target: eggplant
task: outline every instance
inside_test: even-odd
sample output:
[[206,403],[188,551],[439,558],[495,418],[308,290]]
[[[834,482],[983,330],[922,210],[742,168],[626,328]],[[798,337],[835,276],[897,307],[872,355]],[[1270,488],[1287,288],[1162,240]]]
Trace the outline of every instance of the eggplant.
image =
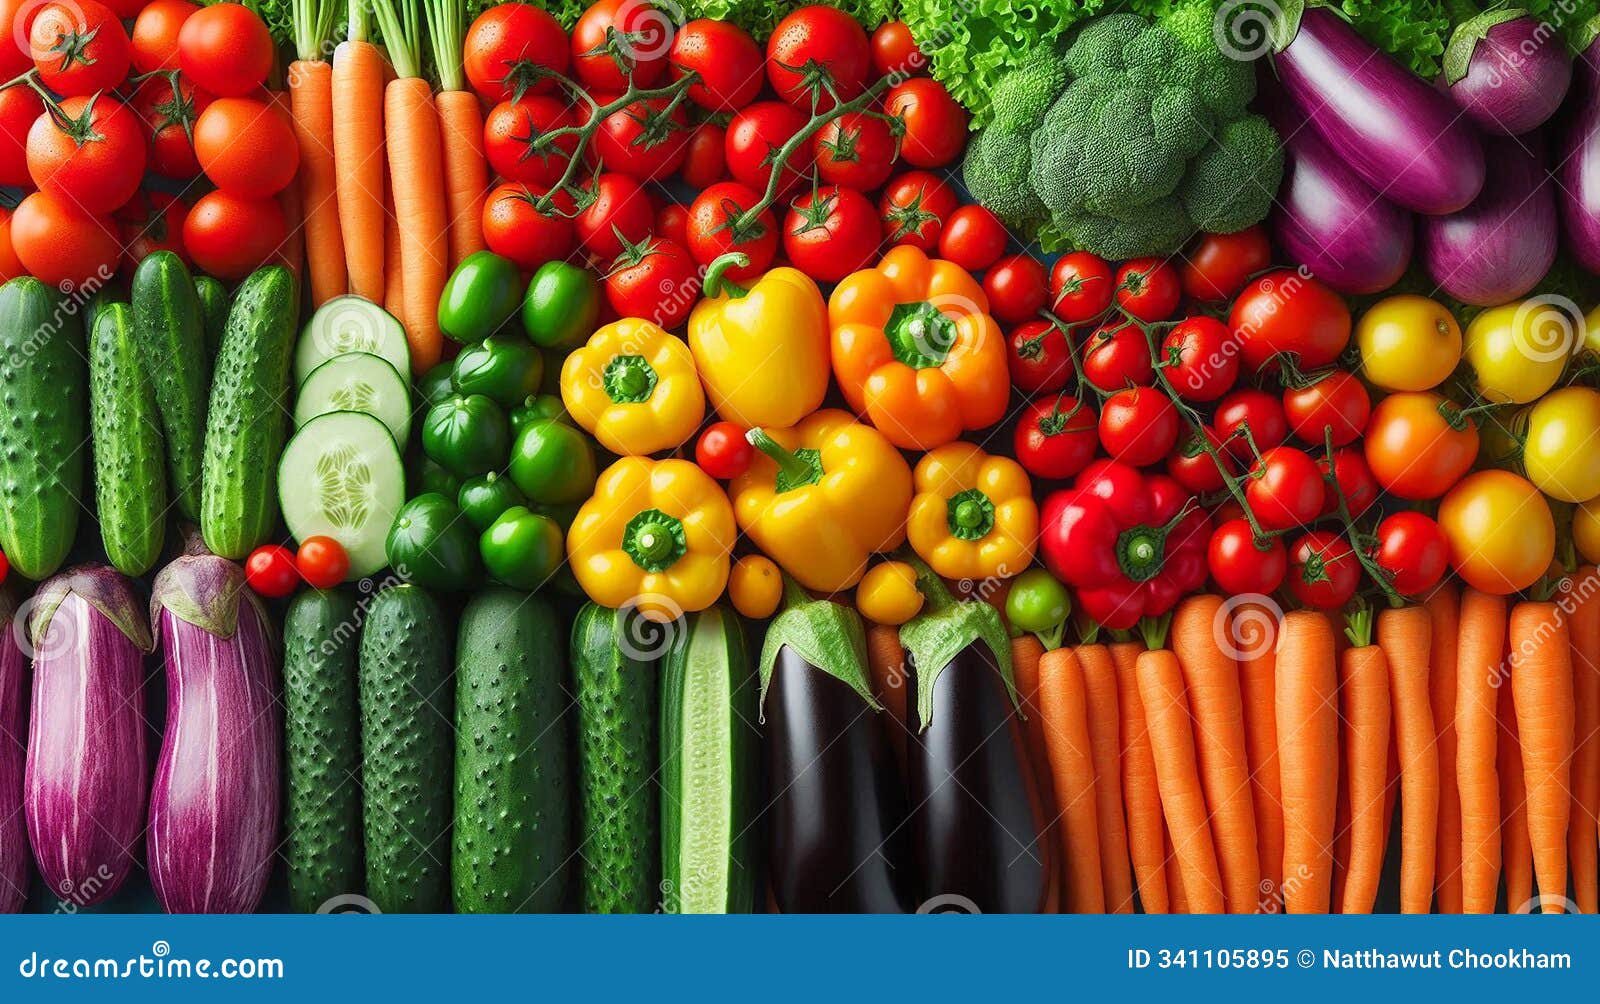
[[214,555],[181,556],[159,573],[152,588],[151,615],[167,675],[168,718],[149,804],[149,872],[157,897],[169,913],[240,913],[254,911],[264,892],[278,840],[280,770],[277,647],[265,612],[236,564]]
[[[1559,108],[1572,78],[1572,60],[1560,33],[1521,8],[1505,7],[1478,14],[1469,0],[1450,0],[1446,8],[1460,8],[1469,15],[1454,30],[1444,53],[1442,83],[1457,106],[1469,116],[1475,124],[1489,134],[1522,135],[1544,124]],[[1493,153],[1486,150],[1492,174]]]
[[1569,99],[1570,108],[1559,154],[1558,187],[1562,224],[1567,246],[1579,263],[1591,272],[1600,272],[1600,16],[1584,25],[1582,37],[1588,40],[1580,49]]
[[1543,154],[1544,145],[1536,135],[1518,138],[1492,137],[1486,141],[1490,173],[1483,192],[1464,210],[1445,216],[1422,218],[1420,225],[1420,251],[1428,272],[1440,289],[1462,302],[1478,306],[1494,306],[1514,300],[1534,289],[1548,273],[1558,251],[1559,233],[1555,196]]
[[1400,206],[1419,213],[1444,214],[1464,208],[1476,197],[1484,182],[1486,167],[1480,137],[1447,96],[1426,83],[1368,42],[1332,10],[1308,5],[1297,20],[1287,16],[1277,24],[1277,51],[1272,61],[1284,90],[1305,113],[1311,125],[1362,180]]
[[134,866],[144,822],[148,784],[143,686],[143,654],[151,649],[150,627],[126,577],[108,566],[80,566],[45,581],[34,598],[27,625],[33,660],[33,679],[24,786],[24,809],[35,860],[51,894],[80,908],[109,899]]
[[15,603],[7,593],[0,591],[0,913],[17,913],[26,901],[29,875],[27,831],[24,819],[23,800],[26,753],[26,660],[14,629]]

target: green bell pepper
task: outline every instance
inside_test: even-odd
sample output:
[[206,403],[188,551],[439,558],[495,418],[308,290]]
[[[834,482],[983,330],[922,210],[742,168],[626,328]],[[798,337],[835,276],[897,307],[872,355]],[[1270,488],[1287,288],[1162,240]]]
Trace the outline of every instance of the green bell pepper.
[[493,334],[515,313],[524,291],[519,270],[512,261],[489,251],[478,251],[466,257],[447,280],[439,301],[438,320],[441,331],[448,337],[463,344],[474,344]]
[[571,349],[587,340],[596,328],[600,309],[600,288],[595,276],[585,269],[563,261],[551,261],[543,265],[534,273],[523,298],[521,315],[524,328],[529,338],[542,348]]
[[462,485],[462,479],[437,463],[424,452],[418,451],[413,456],[407,481],[409,492],[413,494],[436,493],[441,494],[448,498],[455,498]]
[[517,436],[509,464],[509,474],[512,481],[533,503],[557,504],[581,502],[592,494],[597,477],[597,466],[593,444],[586,434],[570,425],[550,419],[528,422]]
[[460,591],[472,588],[481,580],[482,568],[479,550],[474,545],[474,531],[454,502],[442,494],[429,492],[413,498],[400,509],[386,539],[386,552],[390,565],[401,578],[422,586],[441,590]]
[[537,589],[552,577],[562,565],[565,553],[564,534],[555,521],[549,517],[532,512],[524,506],[515,506],[502,513],[479,539],[480,553],[484,565],[494,579],[509,586],[530,591]]
[[415,379],[415,386],[417,397],[424,408],[430,408],[446,400],[455,394],[453,379],[454,364],[450,362],[442,362]]
[[525,427],[535,421],[548,419],[570,424],[569,416],[559,394],[541,394],[527,396],[511,412],[509,417],[513,439],[519,435]]
[[492,471],[470,479],[463,484],[457,496],[457,503],[468,521],[480,532],[487,529],[503,512],[514,506],[525,505],[527,501],[523,494],[510,479]]
[[425,416],[422,432],[422,447],[429,457],[459,477],[466,478],[492,470],[505,469],[509,447],[509,431],[505,414],[495,402],[483,395],[456,395],[432,407]]
[[537,392],[543,375],[544,361],[540,351],[524,338],[514,333],[500,333],[466,348],[456,358],[453,368],[453,384],[456,392],[465,395],[482,394],[505,408],[515,407]]

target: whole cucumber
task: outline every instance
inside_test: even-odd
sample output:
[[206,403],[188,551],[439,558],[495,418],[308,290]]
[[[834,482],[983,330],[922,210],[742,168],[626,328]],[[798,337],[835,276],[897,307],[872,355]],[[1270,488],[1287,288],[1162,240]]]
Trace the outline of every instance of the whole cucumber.
[[203,322],[192,278],[175,252],[155,251],[140,262],[132,282],[132,313],[135,335],[154,389],[165,435],[173,495],[184,518],[198,519],[202,502],[202,471],[208,383]]
[[209,276],[195,276],[194,286],[201,313],[207,361],[214,361],[219,350],[226,324],[229,306],[227,290],[220,281]]
[[89,362],[91,416],[96,492],[102,541],[110,563],[125,575],[139,576],[151,569],[160,557],[165,535],[167,499],[165,456],[154,389],[146,374],[128,304],[108,302],[96,311],[91,332]]

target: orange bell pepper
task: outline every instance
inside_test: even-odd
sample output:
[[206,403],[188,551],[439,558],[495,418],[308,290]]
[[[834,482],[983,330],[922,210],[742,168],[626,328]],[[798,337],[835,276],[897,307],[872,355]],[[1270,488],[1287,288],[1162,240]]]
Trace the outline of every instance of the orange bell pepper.
[[837,284],[828,304],[834,374],[846,401],[898,447],[926,451],[956,440],[965,431],[988,427],[1005,416],[1010,384],[1003,333],[989,314],[987,299],[977,280],[954,262],[929,258],[919,248],[903,245],[890,250],[875,268],[855,272]]

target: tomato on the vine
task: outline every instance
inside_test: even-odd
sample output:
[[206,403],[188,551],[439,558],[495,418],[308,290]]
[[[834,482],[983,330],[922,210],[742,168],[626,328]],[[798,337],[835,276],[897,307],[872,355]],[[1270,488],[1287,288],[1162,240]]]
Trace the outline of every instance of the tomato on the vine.
[[1176,270],[1170,263],[1158,258],[1142,258],[1126,262],[1116,272],[1114,284],[1114,301],[1134,317],[1147,323],[1165,320],[1175,312],[1181,298],[1181,284]]
[[241,279],[270,259],[288,235],[286,219],[275,199],[246,199],[218,190],[203,195],[190,209],[185,219],[182,233],[184,245],[195,263],[201,270],[226,280]]
[[1052,311],[1070,324],[1096,319],[1111,306],[1113,294],[1113,272],[1109,263],[1098,256],[1086,251],[1076,251],[1064,255],[1057,259],[1050,271],[1050,287],[1052,299]]
[[901,174],[888,183],[879,199],[878,208],[885,239],[892,245],[908,244],[930,252],[935,249],[941,237],[945,221],[954,213],[958,205],[958,197],[943,178],[932,172],[917,170]]
[[40,190],[52,192],[90,214],[108,214],[126,203],[140,185],[146,158],[146,148],[138,119],[128,107],[110,95],[101,94],[90,98],[68,97],[60,103],[60,117],[43,113],[28,131],[27,158],[30,177]]
[[811,149],[821,181],[867,192],[880,187],[892,173],[897,155],[898,144],[889,126],[881,117],[863,112],[847,112],[826,122],[812,136]]
[[604,288],[608,303],[619,316],[649,319],[661,327],[671,329],[683,324],[700,296],[700,276],[693,257],[685,247],[669,240],[653,236],[640,243],[627,246],[611,266],[604,280]]
[[1241,388],[1226,395],[1218,404],[1213,416],[1213,425],[1226,444],[1228,451],[1241,460],[1252,461],[1255,455],[1251,448],[1252,441],[1256,451],[1263,451],[1282,444],[1288,436],[1287,419],[1279,399],[1271,394],[1252,388]]
[[19,187],[32,187],[33,183],[28,170],[26,149],[28,134],[34,124],[44,112],[43,102],[35,91],[25,86],[14,86],[0,91],[0,185]]
[[284,598],[294,591],[300,580],[294,553],[280,545],[262,545],[251,552],[245,563],[245,575],[247,584],[258,594],[270,598]]
[[991,211],[981,205],[970,204],[959,207],[946,223],[938,245],[940,257],[952,261],[973,274],[981,273],[992,266],[1004,252],[1009,238],[1005,227]]
[[[656,97],[638,100],[606,116],[591,140],[590,151],[605,169],[629,175],[641,181],[664,180],[678,170],[686,156],[688,133],[687,115],[682,105],[672,109],[670,98]],[[576,142],[576,137],[569,135],[566,139]]]
[[[759,192],[764,192],[769,185],[777,152],[808,124],[808,116],[793,107],[781,101],[759,101],[736,112],[728,124],[725,135],[725,158],[728,170],[734,179]],[[803,180],[802,172],[808,164],[806,152],[798,148],[783,166],[777,190],[780,197],[797,189]]]
[[695,449],[696,464],[710,476],[719,480],[731,480],[741,476],[750,468],[754,455],[754,448],[745,437],[746,430],[735,423],[727,421],[718,421],[708,426],[699,437]]
[[179,66],[179,35],[184,21],[200,9],[199,5],[183,0],[152,0],[138,10],[130,36],[131,63],[134,71],[141,74],[159,71],[177,70]]
[[1206,494],[1221,490],[1225,485],[1222,469],[1206,448],[1201,437],[1202,433],[1226,464],[1232,465],[1232,457],[1222,450],[1220,439],[1211,427],[1203,425],[1201,430],[1189,429],[1183,434],[1173,451],[1167,456],[1166,467],[1167,474],[1193,494]]
[[36,9],[28,34],[30,53],[38,72],[39,79],[51,92],[68,97],[87,97],[119,87],[128,73],[131,63],[130,41],[116,13],[98,0],[51,0]]
[[1378,566],[1391,574],[1390,585],[1399,593],[1406,596],[1417,596],[1426,593],[1439,583],[1448,569],[1450,552],[1448,540],[1438,522],[1426,515],[1411,511],[1400,511],[1389,516],[1379,523],[1376,531],[1377,543],[1372,556]]
[[813,4],[795,10],[778,22],[767,42],[766,57],[767,76],[778,95],[793,106],[807,111],[831,109],[837,101],[847,102],[863,93],[872,72],[871,48],[865,30],[853,16],[836,8]]
[[607,264],[621,252],[624,241],[637,243],[652,232],[654,213],[649,194],[637,180],[627,175],[608,172],[599,175],[592,183],[585,185],[576,201],[579,211],[572,221],[577,244],[592,261]]
[[246,96],[260,89],[271,72],[275,59],[275,47],[269,31],[260,16],[238,3],[222,3],[202,8],[185,19],[178,34],[179,67],[198,87],[215,96]]
[[1202,234],[1185,257],[1181,268],[1183,291],[1193,299],[1208,302],[1226,301],[1243,289],[1250,276],[1266,270],[1271,265],[1271,249],[1265,230],[1259,224],[1233,234]]
[[33,68],[29,37],[32,20],[39,8],[38,0],[0,0],[0,80],[9,80]]
[[1048,300],[1047,274],[1043,264],[1026,252],[1003,257],[984,273],[982,287],[989,302],[990,315],[1004,323],[1019,323],[1037,316]]
[[652,231],[655,235],[671,241],[681,246],[688,246],[688,211],[686,206],[673,202],[662,204],[656,211]]
[[547,186],[555,184],[561,177],[576,149],[578,138],[574,135],[549,136],[554,130],[573,127],[576,121],[566,103],[554,97],[542,95],[527,95],[516,101],[506,100],[495,105],[485,116],[483,133],[484,154],[492,170],[505,181]]
[[689,21],[676,31],[669,54],[672,77],[677,81],[691,72],[697,74],[698,80],[688,88],[688,98],[711,112],[733,112],[753,102],[760,93],[763,84],[764,56],[761,48],[747,31],[733,22],[700,18]]
[[1363,440],[1366,459],[1381,487],[1400,498],[1415,500],[1438,498],[1467,473],[1477,455],[1480,438],[1474,421],[1451,402],[1432,392],[1399,392],[1382,399],[1373,410]]
[[1233,596],[1251,594],[1270,595],[1281,585],[1288,571],[1288,559],[1282,540],[1274,536],[1257,541],[1248,520],[1242,518],[1233,518],[1218,524],[1208,544],[1207,562],[1211,577],[1223,593]]
[[0,282],[8,281],[13,278],[27,274],[27,270],[18,257],[11,236],[11,223],[13,214],[11,210],[0,207]]
[[1361,579],[1361,565],[1352,547],[1344,537],[1333,532],[1320,530],[1307,533],[1299,537],[1290,552],[1293,567],[1289,582],[1291,592],[1304,606],[1324,610],[1336,610],[1342,607],[1353,597]]
[[295,563],[300,576],[311,586],[318,589],[330,589],[345,581],[349,571],[350,561],[345,548],[334,538],[322,535],[312,535],[302,541],[296,554]]
[[1234,301],[1229,317],[1229,327],[1240,344],[1245,363],[1253,370],[1274,365],[1278,355],[1292,356],[1302,372],[1331,365],[1347,347],[1353,327],[1349,307],[1338,293],[1314,278],[1289,269],[1279,269],[1251,281]]
[[528,272],[549,261],[566,258],[573,249],[575,238],[573,199],[565,192],[558,192],[550,201],[549,209],[542,209],[538,204],[549,191],[542,186],[504,183],[492,190],[485,199],[482,216],[484,240],[489,249],[509,259]]
[[665,76],[672,39],[673,23],[667,11],[659,10],[647,0],[595,0],[576,21],[571,34],[572,65],[578,80],[591,91],[623,93],[631,82],[641,88],[652,87]]
[[1249,470],[1245,479],[1246,502],[1262,527],[1270,531],[1294,529],[1311,524],[1321,515],[1325,499],[1325,487],[1322,474],[1314,460],[1306,452],[1287,446],[1278,446],[1264,450]]
[[1073,477],[1086,467],[1095,454],[1098,443],[1096,420],[1093,410],[1068,393],[1041,396],[1027,405],[1019,417],[1013,436],[1013,451],[1018,462],[1034,477],[1051,480],[1062,480]]
[[1339,512],[1339,502],[1342,495],[1352,518],[1358,518],[1375,504],[1380,492],[1379,486],[1359,446],[1338,447],[1334,452],[1331,484],[1328,459],[1325,453],[1318,457],[1317,464],[1325,489],[1323,515],[1333,515]]
[[1013,329],[1007,341],[1009,370],[1013,386],[1027,394],[1059,391],[1073,375],[1073,363],[1065,330],[1057,323],[1042,319],[1034,319],[1023,323]]
[[779,240],[775,218],[770,208],[762,210],[752,222],[742,222],[747,212],[761,200],[757,192],[738,182],[731,181],[715,184],[699,193],[690,205],[688,218],[689,250],[697,263],[705,267],[722,255],[731,252],[742,252],[750,259],[746,265],[728,267],[724,274],[735,282],[750,279],[766,271],[776,254]]
[[190,259],[182,240],[182,232],[188,209],[185,204],[169,193],[156,191],[140,191],[116,213],[115,218],[120,226],[120,235],[125,248],[124,260],[131,269],[146,257],[158,250],[172,251],[187,263]]
[[1087,336],[1081,348],[1081,364],[1084,378],[1097,389],[1107,393],[1118,391],[1130,386],[1148,386],[1153,382],[1154,373],[1148,342],[1143,331],[1133,324],[1105,324]]
[[1181,321],[1166,334],[1161,345],[1161,362],[1173,390],[1185,400],[1203,403],[1216,400],[1232,389],[1238,378],[1239,362],[1236,347],[1228,330],[1220,321],[1206,315],[1191,315]]
[[1117,460],[1135,467],[1147,466],[1158,462],[1174,448],[1180,431],[1180,418],[1170,399],[1162,393],[1150,387],[1135,387],[1114,393],[1103,402],[1098,423],[1099,437],[1108,454]]
[[1334,446],[1342,446],[1355,441],[1366,427],[1371,411],[1370,396],[1358,379],[1346,370],[1332,370],[1302,386],[1286,388],[1283,395],[1284,412],[1292,432],[1303,441],[1314,446],[1322,446],[1329,435]]
[[814,279],[825,282],[838,281],[853,272],[870,266],[879,249],[881,236],[876,209],[868,198],[855,189],[825,186],[796,199],[784,222],[783,245],[786,256],[794,266]]
[[725,150],[726,146],[725,129],[716,123],[707,121],[695,126],[690,133],[685,145],[685,159],[680,171],[680,178],[693,189],[703,189],[727,178],[728,174]]
[[924,168],[942,167],[955,161],[966,147],[968,116],[964,108],[953,99],[943,84],[930,77],[912,77],[892,87],[885,98],[885,112],[904,121],[904,132],[901,144],[901,158],[913,166]]
[[180,74],[176,79],[176,91],[172,78],[157,75],[146,80],[134,91],[130,106],[143,122],[148,148],[148,169],[159,176],[181,180],[192,179],[200,173],[200,165],[191,136],[196,122],[213,100],[211,96],[197,91],[189,80]]
[[293,181],[299,164],[299,145],[288,117],[264,102],[249,98],[217,98],[201,113],[194,127],[194,146],[197,159],[208,178],[221,189],[244,198],[265,198],[275,195]]
[[549,73],[565,74],[571,65],[567,35],[555,17],[543,9],[527,3],[507,3],[486,8],[470,25],[463,40],[463,68],[469,85],[486,101],[493,103],[510,100],[525,94],[541,94],[555,91],[559,84]]
[[908,26],[903,21],[890,20],[879,26],[873,33],[870,40],[874,68],[880,77],[896,73],[905,77],[926,71],[927,58],[919,49]]
[[107,218],[85,214],[73,201],[40,190],[27,195],[13,212],[10,223],[10,237],[15,254],[30,274],[47,284],[69,289],[78,287],[91,280],[105,281],[113,275],[122,250],[112,224]]

